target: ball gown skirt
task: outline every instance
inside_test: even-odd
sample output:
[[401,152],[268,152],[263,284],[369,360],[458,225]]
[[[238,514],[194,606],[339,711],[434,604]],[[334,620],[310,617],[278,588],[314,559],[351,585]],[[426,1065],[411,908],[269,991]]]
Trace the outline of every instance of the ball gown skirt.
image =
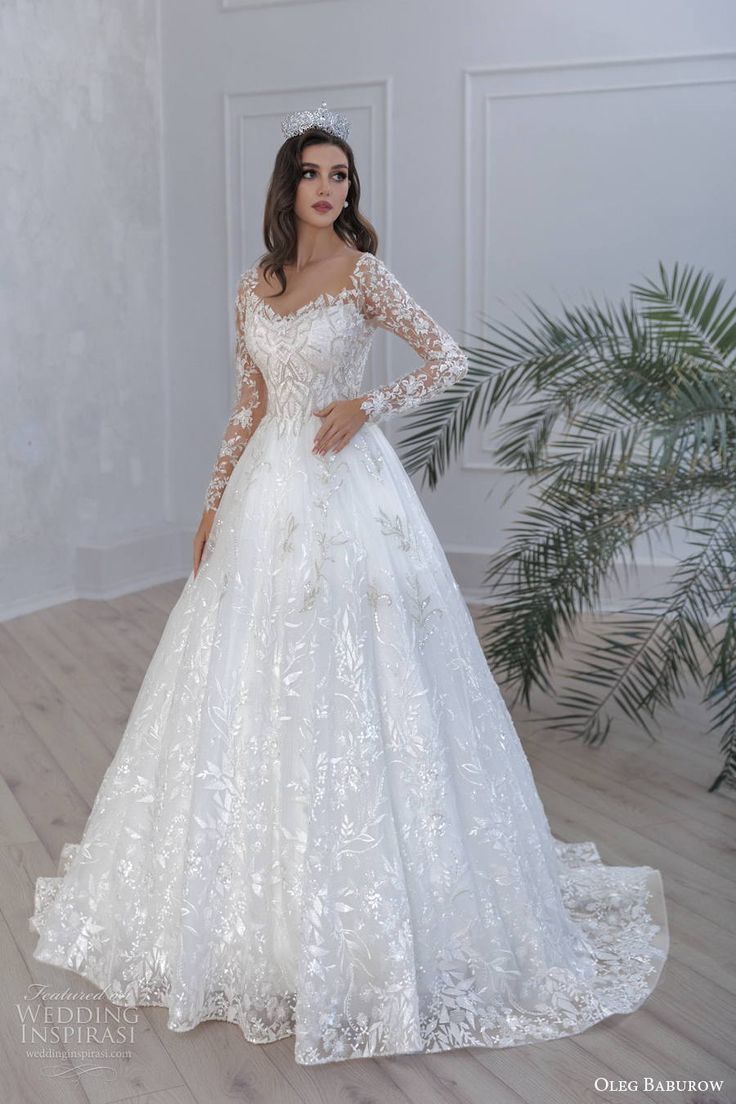
[[80,843],[64,845],[57,876],[37,878],[31,928],[39,934],[34,957],[90,979],[117,1005],[167,1007],[169,1029],[185,1033],[206,1019],[230,1020],[252,1044],[293,1036],[295,1060],[308,1065],[367,1056],[527,1044],[577,1034],[607,1017],[639,1008],[659,979],[669,944],[662,880],[655,868],[604,865],[593,841],[565,843],[553,837],[522,747],[436,533],[398,456],[380,427],[369,420],[339,452],[312,453],[321,420],[313,414],[290,421],[277,411],[263,416],[226,485],[199,572],[188,577],[151,660],[117,751],[103,778]]
[[660,872],[647,867],[605,867],[593,842],[563,843],[552,838],[523,748],[482,651],[470,614],[414,487],[380,427],[366,424],[346,449],[319,457],[310,451],[320,421],[314,416],[294,438],[279,436],[267,414],[236,467],[219,506],[212,544],[172,610],[134,705],[123,739],[103,779],[81,843],[65,845],[58,877],[39,877],[32,927],[40,933],[34,957],[86,976],[119,1005],[167,1005],[171,1030],[186,1031],[205,1019],[230,1019],[255,1044],[294,1034],[296,1061],[307,1064],[354,1057],[470,1046],[501,1047],[576,1034],[611,1014],[634,1011],[654,989],[668,947]]

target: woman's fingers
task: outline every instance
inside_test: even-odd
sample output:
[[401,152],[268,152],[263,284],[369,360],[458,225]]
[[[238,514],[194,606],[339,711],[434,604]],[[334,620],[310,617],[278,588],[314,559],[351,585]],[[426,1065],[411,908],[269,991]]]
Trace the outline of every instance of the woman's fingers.
[[353,434],[343,434],[339,439],[339,440],[335,447],[335,451],[341,451],[349,441]]
[[315,438],[313,446],[314,453],[324,452],[335,445],[340,440],[344,438],[349,439],[352,435],[349,427],[345,425],[342,419],[338,418],[335,421],[324,424]]
[[196,577],[201,560],[203,551],[206,541],[206,535],[198,532],[194,539],[193,558],[193,568],[194,574]]
[[317,453],[323,453],[333,446],[338,452],[366,422],[366,413],[360,408],[361,396],[354,399],[340,400],[329,404],[321,410],[314,410],[313,413],[323,418],[322,424],[313,441],[312,452]]
[[335,434],[325,431],[315,446],[315,452],[320,453],[325,452],[329,447],[334,435]]
[[193,570],[196,577],[213,525],[215,510],[207,510],[203,514],[193,541]]

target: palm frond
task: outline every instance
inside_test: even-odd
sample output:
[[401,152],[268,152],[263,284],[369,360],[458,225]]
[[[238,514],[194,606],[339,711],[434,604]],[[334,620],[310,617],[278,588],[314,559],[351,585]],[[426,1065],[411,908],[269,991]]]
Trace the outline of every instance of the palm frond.
[[[736,654],[733,515],[736,491],[736,303],[710,275],[676,264],[669,274],[660,261],[658,279],[631,286],[629,297],[617,304],[594,300],[572,308],[563,304],[556,316],[528,299],[528,317],[494,324],[466,350],[472,367],[463,381],[415,414],[404,442],[408,470],[423,473],[432,488],[461,448],[472,423],[483,429],[492,418],[504,417],[494,437],[494,463],[527,482],[533,499],[519,514],[501,549],[491,558],[483,581],[490,603],[480,622],[490,622],[481,642],[488,661],[528,703],[533,686],[553,693],[549,669],[583,614],[595,617],[604,586],[635,569],[635,548],[684,527],[694,551],[683,558],[672,576],[669,593],[628,607],[614,628],[594,637],[560,702],[567,711],[553,719],[593,744],[605,739],[611,728],[610,709],[615,706],[651,737],[654,718],[682,691],[685,677],[704,685],[716,728],[722,731],[723,771],[718,781],[736,785]],[[714,645],[713,622],[722,626],[722,642]],[[714,656],[706,672],[702,656]]]

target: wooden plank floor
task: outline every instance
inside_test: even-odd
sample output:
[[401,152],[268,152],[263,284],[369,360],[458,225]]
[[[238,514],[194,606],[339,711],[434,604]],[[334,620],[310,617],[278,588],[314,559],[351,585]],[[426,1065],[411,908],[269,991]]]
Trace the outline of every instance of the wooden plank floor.
[[[238,1026],[212,1021],[183,1034],[168,1030],[164,1008],[139,1008],[129,1058],[112,1060],[113,1071],[68,1069],[103,1064],[77,1059],[28,1057],[20,1020],[32,984],[92,994],[100,991],[76,975],[35,962],[31,953],[38,937],[27,928],[36,876],[55,873],[62,844],[79,840],[102,777],[117,746],[152,653],[183,583],[178,581],[109,601],[78,600],[0,624],[0,951],[5,972],[4,999],[0,1007],[0,1101],[4,1104],[108,1104],[216,1104],[238,1101],[272,1104],[567,1104],[616,1101],[627,1104],[646,1100],[719,1104],[736,1101],[733,1060],[736,1019],[736,965],[734,961],[734,839],[736,794],[706,792],[720,765],[716,739],[705,736],[707,720],[695,697],[684,699],[656,742],[619,727],[600,748],[592,749],[545,732],[532,711],[512,710],[555,836],[566,841],[594,840],[606,864],[655,866],[663,873],[670,930],[670,955],[655,993],[633,1015],[612,1017],[578,1036],[530,1046],[352,1060],[309,1069],[293,1062],[293,1038],[262,1046],[246,1043]],[[724,1080],[722,1091],[596,1091],[595,1079]],[[542,715],[545,701],[531,704]]]

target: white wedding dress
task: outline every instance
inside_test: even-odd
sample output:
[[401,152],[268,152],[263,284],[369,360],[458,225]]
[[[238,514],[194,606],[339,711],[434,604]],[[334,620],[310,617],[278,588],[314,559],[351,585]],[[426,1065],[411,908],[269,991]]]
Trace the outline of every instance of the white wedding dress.
[[[217,512],[199,572],[188,577],[147,670],[121,741],[101,785],[80,843],[63,846],[57,877],[37,878],[31,928],[39,933],[34,957],[89,978],[116,1004],[166,1006],[170,1030],[187,1031],[209,1018],[232,1021],[253,1044],[294,1035],[296,1061],[303,1064],[469,1046],[504,1047],[577,1034],[604,1018],[638,1008],[657,984],[670,945],[662,880],[654,868],[603,866],[594,842],[563,843],[552,837],[530,768],[439,541],[397,454],[377,422],[429,399],[467,372],[467,360],[453,339],[413,300],[381,260],[361,252],[348,286],[283,315],[255,293],[256,265],[241,277],[236,298],[238,394],[206,496]],[[366,394],[367,421],[341,451],[316,455],[311,445],[323,422],[313,412],[331,401],[358,396],[375,327],[388,328],[409,342],[424,361],[414,372]]]

